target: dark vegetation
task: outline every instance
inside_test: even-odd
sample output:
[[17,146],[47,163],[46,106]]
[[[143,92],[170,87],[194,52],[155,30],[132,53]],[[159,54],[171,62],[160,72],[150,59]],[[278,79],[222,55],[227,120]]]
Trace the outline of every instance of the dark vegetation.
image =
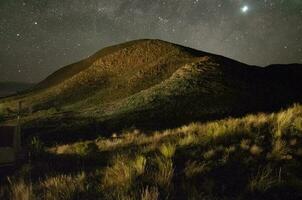
[[0,82],[0,97],[4,97],[10,95],[17,94],[15,93],[21,92],[25,90],[27,90],[33,87],[35,85],[33,84],[28,83],[12,82]]

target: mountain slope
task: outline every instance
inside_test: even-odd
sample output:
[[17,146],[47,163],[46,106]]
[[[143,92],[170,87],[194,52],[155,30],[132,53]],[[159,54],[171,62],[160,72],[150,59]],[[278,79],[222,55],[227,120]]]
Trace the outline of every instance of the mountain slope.
[[[18,101],[22,101],[24,108],[24,130],[30,132],[44,133],[51,137],[62,137],[61,133],[79,133],[85,130],[92,133],[109,132],[133,126],[144,128],[158,128],[177,125],[194,121],[244,114],[250,112],[274,110],[302,100],[302,96],[300,92],[302,88],[302,66],[297,64],[281,66],[277,65],[264,68],[247,65],[224,57],[203,52],[158,40],[138,40],[105,49],[84,60],[66,67],[56,72],[40,83],[31,92],[1,100],[0,104],[1,108],[9,108],[13,112],[5,114],[13,119]],[[27,115],[28,110],[32,111],[32,115]],[[71,139],[76,136],[70,135]]]

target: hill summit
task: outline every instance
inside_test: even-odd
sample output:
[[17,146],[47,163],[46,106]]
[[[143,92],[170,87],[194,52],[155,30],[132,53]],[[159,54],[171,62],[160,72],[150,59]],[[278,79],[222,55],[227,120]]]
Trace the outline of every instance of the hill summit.
[[0,100],[0,105],[8,121],[13,120],[17,109],[18,102],[22,101],[24,118],[24,131],[41,133],[52,132],[51,137],[56,137],[62,133],[79,132],[83,129],[98,133],[101,131],[108,132],[133,126],[143,128],[157,129],[163,127],[174,126],[190,122],[244,114],[250,112],[267,111],[281,108],[302,100],[302,79],[302,66],[298,64],[284,65],[272,65],[265,68],[247,65],[225,57],[204,52],[159,40],[138,40],[106,48],[81,61],[62,68],[48,77],[29,92],[19,95]]

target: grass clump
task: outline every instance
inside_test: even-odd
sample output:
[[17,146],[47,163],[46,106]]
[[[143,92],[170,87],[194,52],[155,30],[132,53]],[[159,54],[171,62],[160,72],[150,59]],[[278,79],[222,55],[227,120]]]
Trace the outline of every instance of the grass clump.
[[131,184],[133,179],[134,173],[134,171],[130,164],[130,162],[125,157],[121,156],[117,156],[113,161],[113,162],[112,166],[109,166],[105,169],[103,181],[102,185],[106,188],[111,187],[129,187]]
[[176,148],[175,145],[168,143],[166,144],[162,144],[159,148],[160,153],[166,158],[172,158],[175,153]]
[[278,179],[273,175],[273,169],[269,166],[267,166],[263,168],[260,168],[255,176],[251,177],[248,187],[251,192],[260,192],[262,193],[266,191],[271,188],[278,183]]
[[9,178],[8,180],[9,186],[9,199],[14,200],[26,200],[35,199],[35,197],[32,191],[32,187],[31,183],[27,183],[23,180],[22,179],[18,180],[13,180]]
[[44,143],[37,137],[32,137],[30,141],[28,147],[29,145],[29,150],[31,154],[31,155],[33,158],[37,158],[44,155],[46,153],[46,149]]
[[185,176],[188,178],[194,178],[196,176],[200,175],[201,173],[205,173],[207,169],[207,165],[206,163],[202,163],[195,161],[190,161],[186,163],[186,166],[184,170]]
[[157,187],[152,187],[146,186],[146,187],[142,192],[141,196],[141,200],[158,200],[159,198],[159,192]]
[[90,156],[97,153],[98,151],[98,146],[93,142],[82,142],[77,144],[73,147],[74,149],[74,153],[75,153],[83,157],[88,156]]
[[154,175],[154,182],[160,186],[162,188],[168,188],[171,186],[171,182],[174,174],[174,169],[173,162],[170,158],[166,158],[161,156],[156,156],[154,161],[157,168],[157,170]]
[[80,199],[81,195],[85,190],[85,181],[86,177],[85,173],[81,173],[75,176],[67,175],[62,175],[54,177],[50,177],[40,183],[40,188],[41,194],[44,194],[39,198],[43,199],[50,200],[54,199],[61,200]]
[[136,157],[132,164],[133,164],[133,167],[137,175],[142,175],[145,171],[146,164],[147,160],[144,156],[140,155]]

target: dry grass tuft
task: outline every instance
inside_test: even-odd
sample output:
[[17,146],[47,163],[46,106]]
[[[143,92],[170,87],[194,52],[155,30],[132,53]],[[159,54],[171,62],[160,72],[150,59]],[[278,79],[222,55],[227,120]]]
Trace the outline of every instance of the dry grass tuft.
[[174,169],[173,162],[171,159],[165,158],[161,156],[156,156],[154,161],[157,167],[157,170],[155,174],[154,175],[154,183],[158,184],[161,188],[168,188],[171,186],[171,182],[174,174]]
[[152,187],[146,186],[146,187],[142,192],[141,196],[141,200],[158,200],[159,198],[159,192],[157,187]]
[[106,168],[104,172],[104,175],[102,183],[103,187],[107,188],[108,187],[116,187],[116,186],[125,188],[130,187],[131,184],[133,179],[134,173],[134,172],[130,164],[130,161],[125,157],[121,155],[118,155],[113,161],[113,165]]
[[250,191],[255,192],[264,192],[273,186],[278,183],[278,182],[277,178],[273,176],[273,171],[271,167],[268,166],[264,168],[260,168],[255,176],[251,177],[250,181],[248,186]]
[[206,172],[208,168],[207,169],[207,164],[198,162],[196,161],[190,161],[186,163],[186,166],[184,170],[185,176],[188,178],[192,178],[202,173]]
[[85,173],[81,173],[75,176],[67,175],[61,175],[53,177],[50,177],[40,183],[41,190],[43,195],[44,196],[40,197],[46,200],[54,200],[52,199],[60,200],[64,200],[77,199],[81,193],[85,191],[85,183],[86,175]]
[[167,158],[171,158],[173,157],[175,153],[176,147],[175,145],[168,143],[164,143],[166,144],[162,144],[159,148],[160,153],[165,157]]
[[8,179],[9,183],[10,192],[10,196],[11,200],[29,200],[34,199],[34,196],[32,191],[32,187],[31,183],[29,184],[25,183],[24,180],[14,181],[10,179]]

